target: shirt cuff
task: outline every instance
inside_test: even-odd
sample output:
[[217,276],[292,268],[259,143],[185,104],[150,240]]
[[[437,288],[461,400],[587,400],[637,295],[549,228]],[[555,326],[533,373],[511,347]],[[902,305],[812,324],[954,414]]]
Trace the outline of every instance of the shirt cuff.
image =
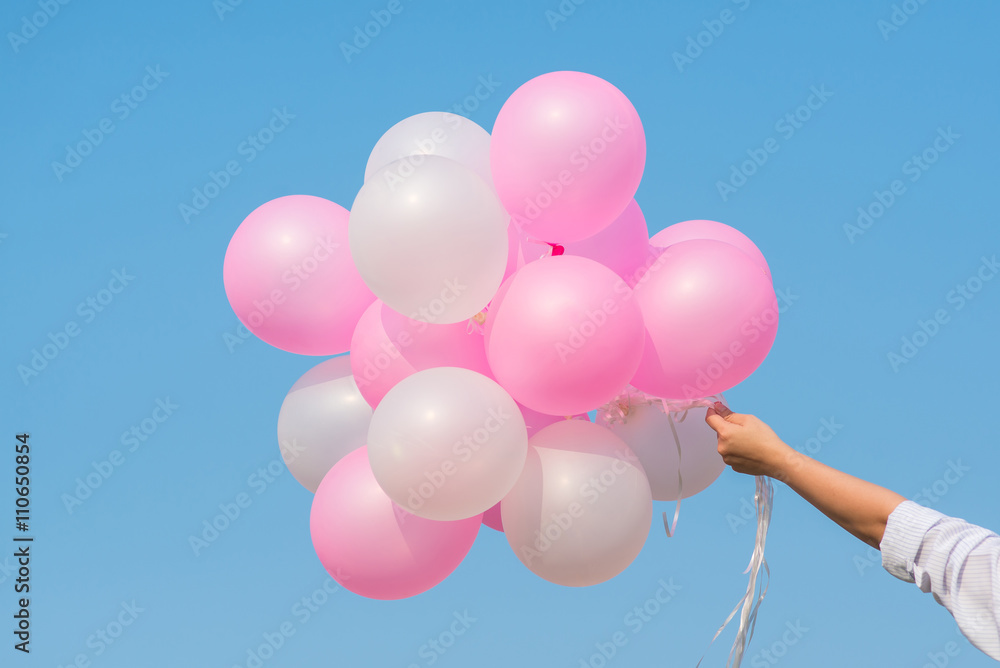
[[928,530],[946,516],[940,512],[922,506],[910,500],[903,500],[888,517],[886,528],[880,546],[883,568],[895,577],[906,582],[915,582],[913,574],[915,559]]

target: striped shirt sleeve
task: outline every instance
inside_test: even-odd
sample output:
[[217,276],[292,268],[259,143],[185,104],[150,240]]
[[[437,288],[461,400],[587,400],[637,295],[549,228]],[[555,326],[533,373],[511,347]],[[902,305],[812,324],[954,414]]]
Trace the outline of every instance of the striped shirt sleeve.
[[883,568],[898,579],[916,584],[923,592],[929,593],[953,615],[960,629],[973,645],[992,658],[1000,661],[1000,537],[996,533],[907,500],[903,502],[890,514],[880,547]]

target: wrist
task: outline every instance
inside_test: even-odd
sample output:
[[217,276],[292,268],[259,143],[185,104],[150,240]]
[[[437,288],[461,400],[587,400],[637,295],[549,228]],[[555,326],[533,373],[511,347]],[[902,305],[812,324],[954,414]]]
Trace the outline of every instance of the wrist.
[[808,457],[792,448],[783,442],[781,442],[780,447],[770,467],[772,469],[768,476],[790,485],[796,474],[805,464]]

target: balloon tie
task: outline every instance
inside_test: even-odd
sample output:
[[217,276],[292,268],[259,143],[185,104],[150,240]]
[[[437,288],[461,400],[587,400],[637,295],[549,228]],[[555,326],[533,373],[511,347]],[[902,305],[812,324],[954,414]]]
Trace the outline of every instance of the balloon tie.
[[467,334],[471,334],[474,332],[485,336],[485,327],[484,327],[487,316],[487,312],[488,308],[485,308],[468,320]]

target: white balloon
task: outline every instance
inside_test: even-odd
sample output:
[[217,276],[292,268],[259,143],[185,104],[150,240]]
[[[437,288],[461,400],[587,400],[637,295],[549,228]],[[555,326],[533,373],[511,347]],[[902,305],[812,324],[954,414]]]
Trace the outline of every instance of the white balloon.
[[401,161],[393,162],[378,172],[363,185],[352,206],[348,229],[351,255],[366,284],[390,308],[411,318],[435,324],[448,324],[468,319],[479,313],[496,293],[506,268],[508,248],[507,226],[510,219],[492,189],[474,171],[458,162],[438,156],[427,155],[419,166],[402,169]]
[[371,408],[360,393],[353,376],[348,354],[325,361],[309,370],[292,386],[282,404],[278,417],[277,434],[282,457],[293,476],[308,490],[315,492],[324,476],[338,461],[352,451],[365,445],[372,412]]
[[404,119],[385,132],[375,145],[368,160],[365,172],[365,182],[369,180],[373,174],[395,161],[410,157],[399,166],[408,164],[415,165],[422,161],[423,155],[436,155],[457,161],[474,170],[493,189],[493,183],[490,167],[490,134],[473,121],[456,114],[445,112],[425,112]]
[[652,515],[652,500],[648,481],[636,456],[621,439],[604,427],[583,420],[563,420],[542,429],[530,439],[528,455],[521,478],[501,503],[502,526],[509,544],[523,564],[545,580],[566,586],[589,586],[603,582],[622,572],[641,551],[649,532]]
[[528,439],[525,423],[516,403],[498,383],[474,371],[455,367],[437,367],[416,372],[402,380],[385,395],[374,412],[368,434],[368,453],[373,473],[380,486],[395,503],[417,516],[434,520],[460,520],[483,513],[501,500],[516,482],[524,466]]
[[[685,411],[666,413],[655,405],[640,404],[632,406],[625,418],[606,425],[636,453],[644,468],[655,500],[671,501],[692,496],[704,490],[716,480],[725,468],[725,464],[717,449],[717,435],[705,421],[707,407],[695,407]],[[678,457],[677,446],[670,423],[674,422],[681,451],[681,495],[678,495]]]

